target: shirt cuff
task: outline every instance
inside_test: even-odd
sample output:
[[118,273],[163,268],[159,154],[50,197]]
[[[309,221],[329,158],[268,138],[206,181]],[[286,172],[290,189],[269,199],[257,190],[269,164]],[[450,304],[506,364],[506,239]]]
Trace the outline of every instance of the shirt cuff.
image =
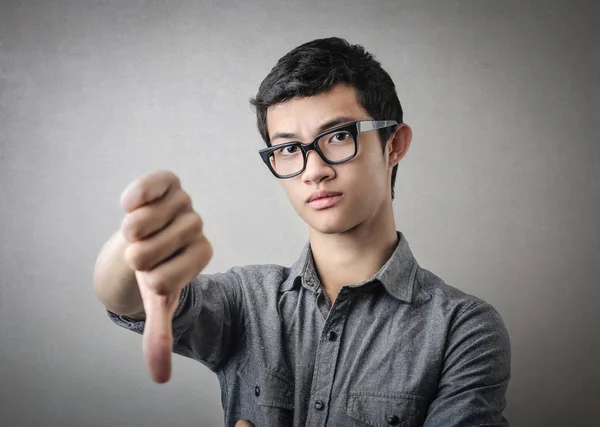
[[[135,332],[139,334],[143,334],[145,324],[145,320],[134,319],[126,315],[117,314],[107,309],[106,310],[107,314],[110,320],[119,326],[131,331]],[[188,296],[190,284],[189,284],[183,288],[180,297],[179,302],[173,317],[174,322],[182,312],[187,296]]]

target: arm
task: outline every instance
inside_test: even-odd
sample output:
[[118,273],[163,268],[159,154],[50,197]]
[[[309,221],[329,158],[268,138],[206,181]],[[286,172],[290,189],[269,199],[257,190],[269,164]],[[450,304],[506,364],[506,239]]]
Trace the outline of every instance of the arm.
[[202,219],[194,210],[189,195],[182,190],[179,179],[171,172],[159,171],[147,175],[133,182],[121,195],[121,205],[126,213],[120,230],[105,244],[97,260],[94,273],[94,290],[101,302],[120,319],[128,322],[143,319],[143,350],[146,363],[153,380],[160,383],[169,381],[173,340],[172,320],[181,305],[183,290],[208,263],[212,255],[212,247],[204,235]]
[[[242,291],[237,274],[232,270],[227,272],[207,275],[201,274],[196,277],[183,289],[172,320],[172,344],[174,353],[199,361],[213,371],[219,369],[226,361],[234,344],[244,331],[243,316]],[[108,310],[108,316],[115,323],[124,328],[143,335],[145,328],[145,321],[128,315],[120,315]]]
[[508,426],[508,421],[501,415],[506,405],[505,395],[510,377],[510,346],[509,337],[501,317],[491,305],[480,302],[475,302],[458,315],[449,333],[446,350],[444,367],[441,374],[436,397],[430,406],[424,427],[479,426]]
[[102,248],[96,262],[94,270],[94,289],[97,299],[111,312],[120,315],[124,315],[137,320],[145,319],[145,315],[141,296],[135,276],[135,271],[125,263],[124,254],[127,243],[120,230],[111,236]]
[[244,330],[242,295],[242,289],[238,275],[232,269],[227,272],[209,275],[198,275],[184,290],[180,305],[180,314],[175,316],[173,321],[174,341],[174,352],[199,361],[215,372],[225,363],[232,349]]

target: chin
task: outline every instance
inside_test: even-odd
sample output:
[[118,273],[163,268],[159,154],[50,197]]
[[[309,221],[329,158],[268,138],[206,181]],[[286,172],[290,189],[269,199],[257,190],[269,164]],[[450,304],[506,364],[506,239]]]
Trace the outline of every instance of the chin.
[[328,235],[345,233],[353,229],[362,222],[360,216],[360,207],[353,209],[351,204],[346,201],[346,203],[339,204],[330,208],[321,210],[315,210],[304,204],[297,204],[294,206],[297,213],[308,226],[313,230],[319,233]]
[[303,218],[311,228],[320,233],[325,234],[340,234],[345,233],[354,228],[358,223],[355,218],[341,215],[329,215],[319,218],[318,215],[314,215],[310,218]]

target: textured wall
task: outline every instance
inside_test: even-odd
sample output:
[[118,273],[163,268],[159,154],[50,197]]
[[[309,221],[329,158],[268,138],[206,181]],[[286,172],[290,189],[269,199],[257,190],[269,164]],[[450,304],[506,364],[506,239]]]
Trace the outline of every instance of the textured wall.
[[221,271],[234,264],[294,262],[308,234],[256,152],[262,147],[247,100],[279,57],[298,44],[321,36],[340,35],[371,50],[393,77],[415,137],[409,154],[400,164],[395,211],[398,226],[406,235],[419,262],[459,288],[490,301],[504,317],[513,343],[513,372],[506,415],[514,426],[554,426],[589,425],[597,417],[600,347],[598,312],[600,265],[600,157],[598,124],[600,91],[599,8],[594,1],[307,1],[297,2],[237,1],[0,1],[0,426],[125,425],[223,425],[218,384],[213,374],[197,363],[175,355],[173,379],[163,387],[150,382],[143,364],[140,337],[112,325],[92,292],[92,268],[101,245],[120,224],[119,194],[138,175],[162,167],[177,172],[203,218],[216,253],[206,271]]

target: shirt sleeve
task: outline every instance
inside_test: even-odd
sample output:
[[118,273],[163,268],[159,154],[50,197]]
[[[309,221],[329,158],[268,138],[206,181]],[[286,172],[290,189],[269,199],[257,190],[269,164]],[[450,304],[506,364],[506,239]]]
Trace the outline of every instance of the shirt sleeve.
[[[199,275],[190,282],[182,291],[178,305],[174,315],[172,324],[173,338],[173,353],[199,361],[215,372],[226,361],[236,341],[242,335],[244,325],[243,318],[242,289],[238,275],[230,269],[228,272],[209,275]],[[119,315],[107,310],[108,317],[116,324],[139,334],[144,332],[145,320],[136,320],[124,315]]]
[[428,411],[424,427],[481,426],[508,426],[508,422],[502,415],[506,405],[506,392],[510,376],[510,343],[507,330],[498,312],[489,304],[482,302],[475,302],[458,315],[449,333],[446,349],[444,365],[439,382],[437,394]]

